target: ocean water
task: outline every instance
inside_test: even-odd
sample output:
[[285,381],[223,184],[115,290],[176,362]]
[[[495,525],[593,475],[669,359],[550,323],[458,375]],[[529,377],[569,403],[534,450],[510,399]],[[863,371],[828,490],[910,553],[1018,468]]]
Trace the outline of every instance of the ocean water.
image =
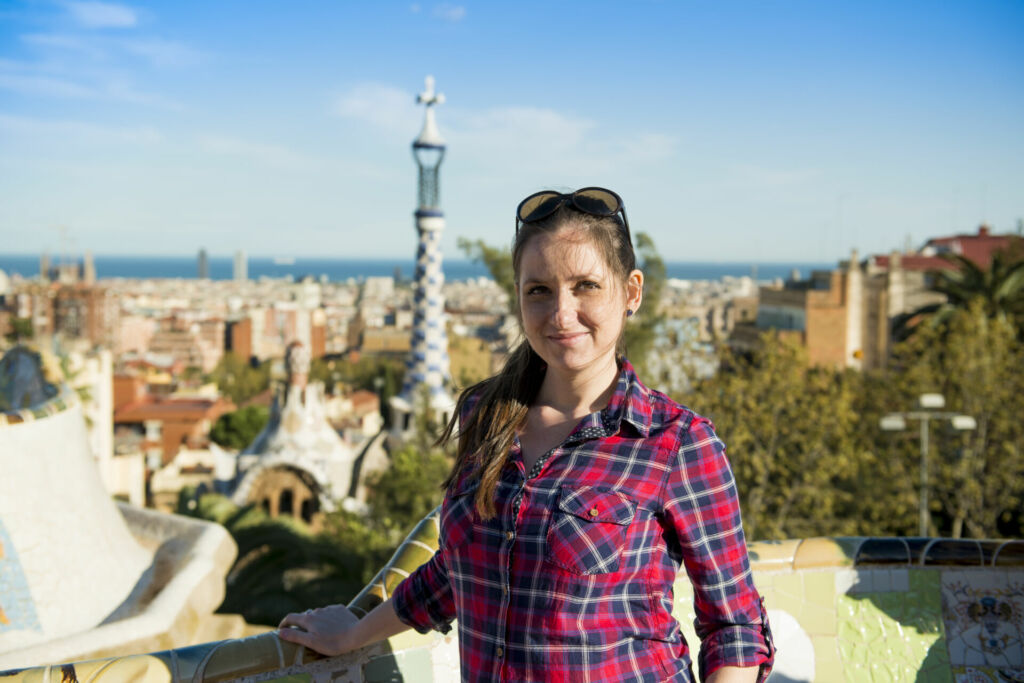
[[[249,257],[248,262],[248,275],[251,280],[264,277],[300,279],[308,275],[318,279],[325,277],[331,281],[359,280],[372,276],[397,276],[410,280],[415,272],[415,262],[410,259],[327,259],[297,258],[292,262],[278,262],[268,257]],[[796,270],[805,279],[813,269],[834,269],[834,263],[669,262],[666,266],[668,277],[691,280],[718,280],[727,276],[736,277],[751,276],[760,281],[787,278]],[[136,256],[94,255],[97,278],[196,278],[198,274],[197,258],[193,256]],[[39,257],[34,255],[13,255],[0,253],[0,269],[10,275],[17,273],[24,277],[33,277],[39,274]],[[489,275],[484,266],[467,260],[449,259],[443,263],[446,280],[457,281]],[[210,277],[215,280],[230,280],[233,275],[233,258],[212,256],[208,258]],[[51,256],[51,263],[59,263],[60,257]]]

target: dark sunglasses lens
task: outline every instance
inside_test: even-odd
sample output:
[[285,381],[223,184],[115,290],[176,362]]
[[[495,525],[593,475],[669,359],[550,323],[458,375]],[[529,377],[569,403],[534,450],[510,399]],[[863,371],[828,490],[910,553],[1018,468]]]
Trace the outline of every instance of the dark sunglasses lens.
[[563,199],[563,195],[552,192],[550,193],[543,193],[527,198],[520,206],[518,213],[519,220],[526,223],[543,219],[556,211]]
[[617,197],[609,191],[598,189],[588,189],[576,192],[573,196],[573,204],[582,211],[595,215],[613,215],[620,209],[620,203]]

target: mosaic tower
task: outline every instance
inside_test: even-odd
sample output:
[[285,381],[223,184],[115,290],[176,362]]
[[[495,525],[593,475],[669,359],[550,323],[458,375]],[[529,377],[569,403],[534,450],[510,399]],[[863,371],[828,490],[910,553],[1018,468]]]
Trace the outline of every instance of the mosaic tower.
[[411,146],[418,166],[418,207],[415,213],[418,243],[414,289],[414,313],[410,352],[402,391],[393,403],[396,413],[393,422],[396,431],[405,433],[410,427],[410,418],[423,386],[429,393],[429,408],[446,419],[455,404],[446,388],[450,381],[448,349],[442,288],[444,279],[440,241],[445,223],[439,200],[439,169],[445,153],[445,145],[435,122],[434,106],[444,102],[443,94],[435,94],[433,77],[427,76],[425,91],[417,97],[417,102],[425,106],[425,118],[422,130]]

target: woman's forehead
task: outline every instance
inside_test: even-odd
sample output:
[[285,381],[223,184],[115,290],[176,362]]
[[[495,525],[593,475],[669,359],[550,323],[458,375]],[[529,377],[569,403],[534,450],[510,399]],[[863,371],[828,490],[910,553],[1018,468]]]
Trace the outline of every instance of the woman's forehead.
[[524,247],[521,262],[521,278],[528,279],[543,276],[566,276],[582,274],[604,274],[608,269],[600,249],[590,240],[585,237],[579,239],[562,231],[558,233],[538,235],[529,241]]

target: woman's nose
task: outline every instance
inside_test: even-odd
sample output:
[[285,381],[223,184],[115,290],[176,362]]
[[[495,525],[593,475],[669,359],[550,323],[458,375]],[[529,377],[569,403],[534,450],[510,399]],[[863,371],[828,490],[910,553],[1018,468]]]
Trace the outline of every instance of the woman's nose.
[[576,313],[575,299],[567,292],[559,292],[554,298],[554,305],[553,316],[555,324],[560,327],[564,327],[575,319]]

